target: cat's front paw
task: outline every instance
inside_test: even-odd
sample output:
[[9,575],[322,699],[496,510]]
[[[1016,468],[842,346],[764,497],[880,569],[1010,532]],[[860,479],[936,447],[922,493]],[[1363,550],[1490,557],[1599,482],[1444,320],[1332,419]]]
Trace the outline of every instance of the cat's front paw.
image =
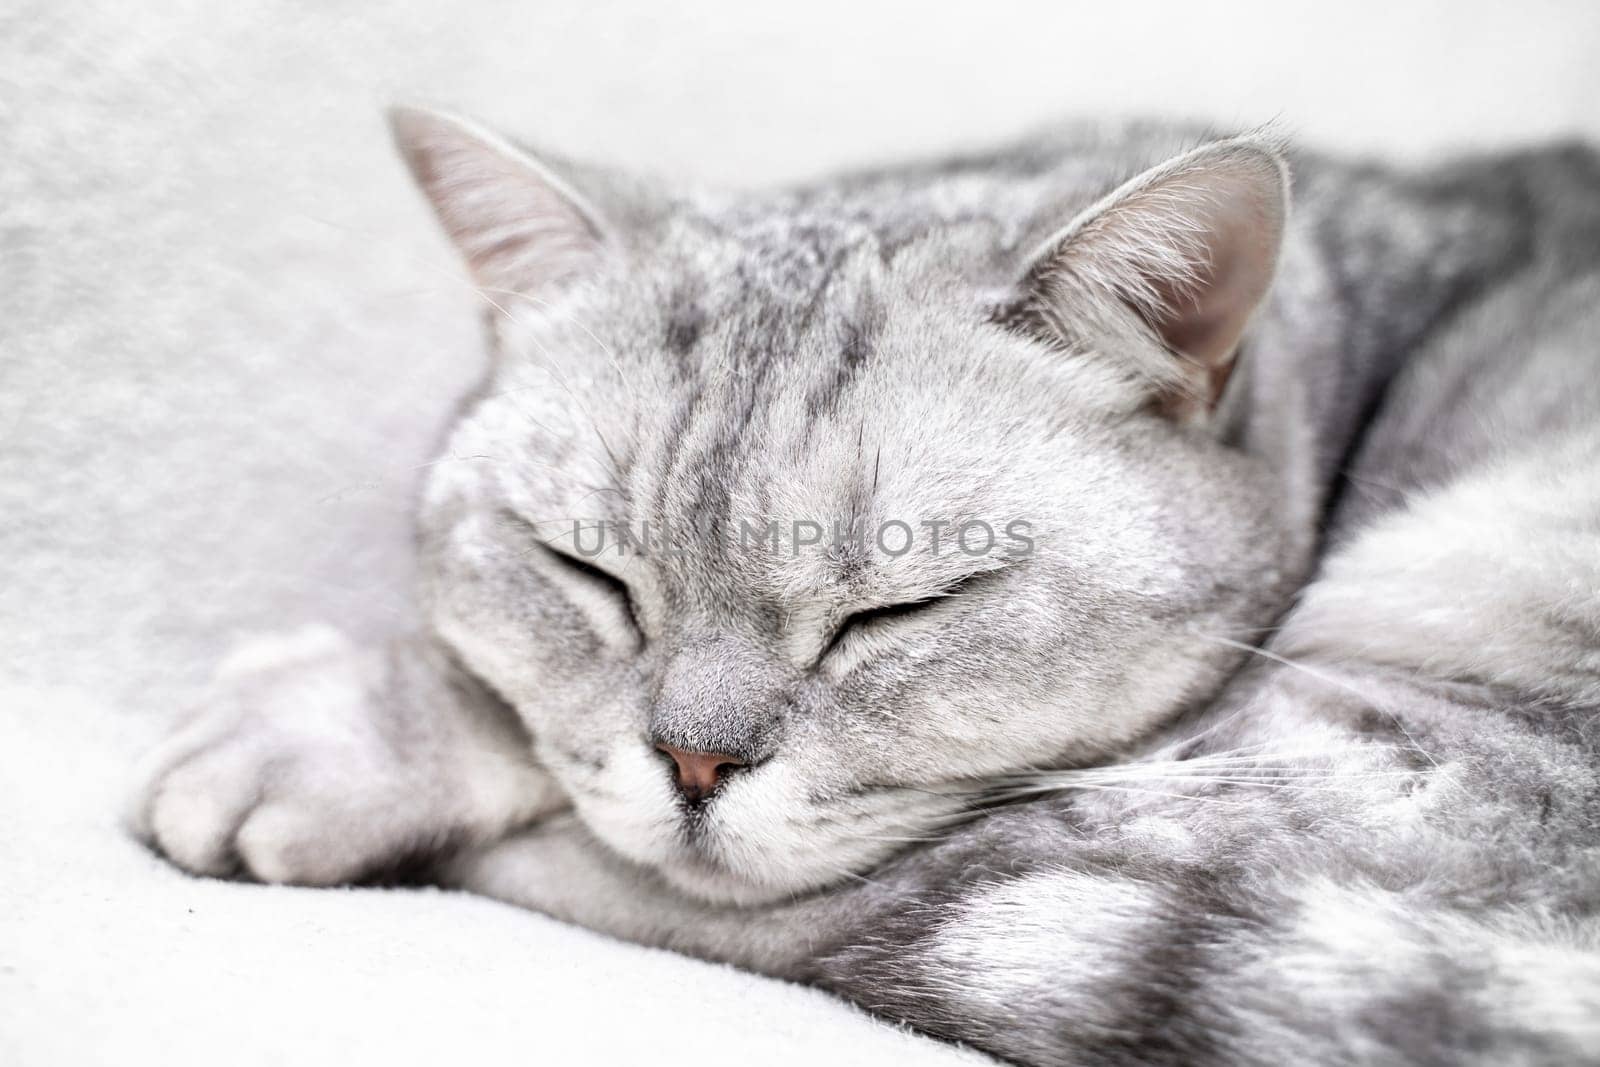
[[487,834],[538,806],[541,783],[532,772],[496,752],[475,751],[448,722],[430,720],[437,710],[423,693],[408,707],[405,693],[397,694],[396,666],[381,650],[358,648],[327,626],[249,645],[223,664],[210,702],[151,757],[131,818],[134,832],[185,870],[212,876],[243,875],[267,882],[324,886],[358,880],[451,843]]

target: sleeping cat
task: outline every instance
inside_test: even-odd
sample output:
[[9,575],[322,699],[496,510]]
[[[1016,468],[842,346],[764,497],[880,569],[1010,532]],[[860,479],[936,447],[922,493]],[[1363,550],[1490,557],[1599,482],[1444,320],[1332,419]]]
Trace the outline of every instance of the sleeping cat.
[[456,119],[409,109],[393,116],[399,147],[482,292],[495,358],[485,384],[465,402],[419,502],[425,616],[416,633],[365,649],[324,628],[249,647],[223,666],[214,699],[157,753],[135,817],[139,833],[188,871],[324,886],[407,869],[621,936],[828,988],[886,1017],[1026,1063],[1600,1062],[1600,158],[1578,147],[1505,155],[1408,175],[1286,151],[1261,135],[1214,139],[1168,127],[1056,132],[1003,151],[754,194],[667,187],[534,155]]

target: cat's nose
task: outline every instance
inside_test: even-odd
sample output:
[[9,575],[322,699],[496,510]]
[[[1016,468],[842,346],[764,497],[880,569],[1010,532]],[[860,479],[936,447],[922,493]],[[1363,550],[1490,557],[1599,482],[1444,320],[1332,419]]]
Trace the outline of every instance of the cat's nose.
[[679,791],[690,804],[697,804],[713,793],[730,772],[746,765],[746,761],[725,753],[688,750],[662,742],[656,744],[656,749],[669,757],[675,766],[675,783]]

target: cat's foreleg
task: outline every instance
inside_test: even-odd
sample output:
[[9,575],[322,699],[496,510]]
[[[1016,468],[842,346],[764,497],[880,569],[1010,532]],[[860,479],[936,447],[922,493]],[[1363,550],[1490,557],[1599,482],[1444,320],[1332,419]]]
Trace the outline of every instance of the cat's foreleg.
[[565,805],[564,797],[546,772],[533,763],[529,738],[514,714],[431,638],[411,635],[374,647],[357,646],[331,628],[317,626],[247,646],[223,664],[207,703],[150,758],[129,818],[134,831],[180,866],[200,875],[242,875],[270,882],[329,885],[367,878],[443,850],[484,843]]

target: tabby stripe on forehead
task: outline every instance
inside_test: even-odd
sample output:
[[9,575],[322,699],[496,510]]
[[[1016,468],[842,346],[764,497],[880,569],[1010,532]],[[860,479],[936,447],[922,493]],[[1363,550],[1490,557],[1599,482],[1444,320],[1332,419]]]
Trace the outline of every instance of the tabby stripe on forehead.
[[681,357],[691,353],[702,336],[706,321],[706,313],[697,296],[685,288],[674,293],[667,319],[664,339],[665,347],[670,354]]
[[807,394],[806,413],[813,418],[835,411],[839,399],[848,388],[871,354],[876,337],[882,326],[884,315],[880,305],[864,296],[856,313],[842,324],[837,361],[824,367],[824,379]]

